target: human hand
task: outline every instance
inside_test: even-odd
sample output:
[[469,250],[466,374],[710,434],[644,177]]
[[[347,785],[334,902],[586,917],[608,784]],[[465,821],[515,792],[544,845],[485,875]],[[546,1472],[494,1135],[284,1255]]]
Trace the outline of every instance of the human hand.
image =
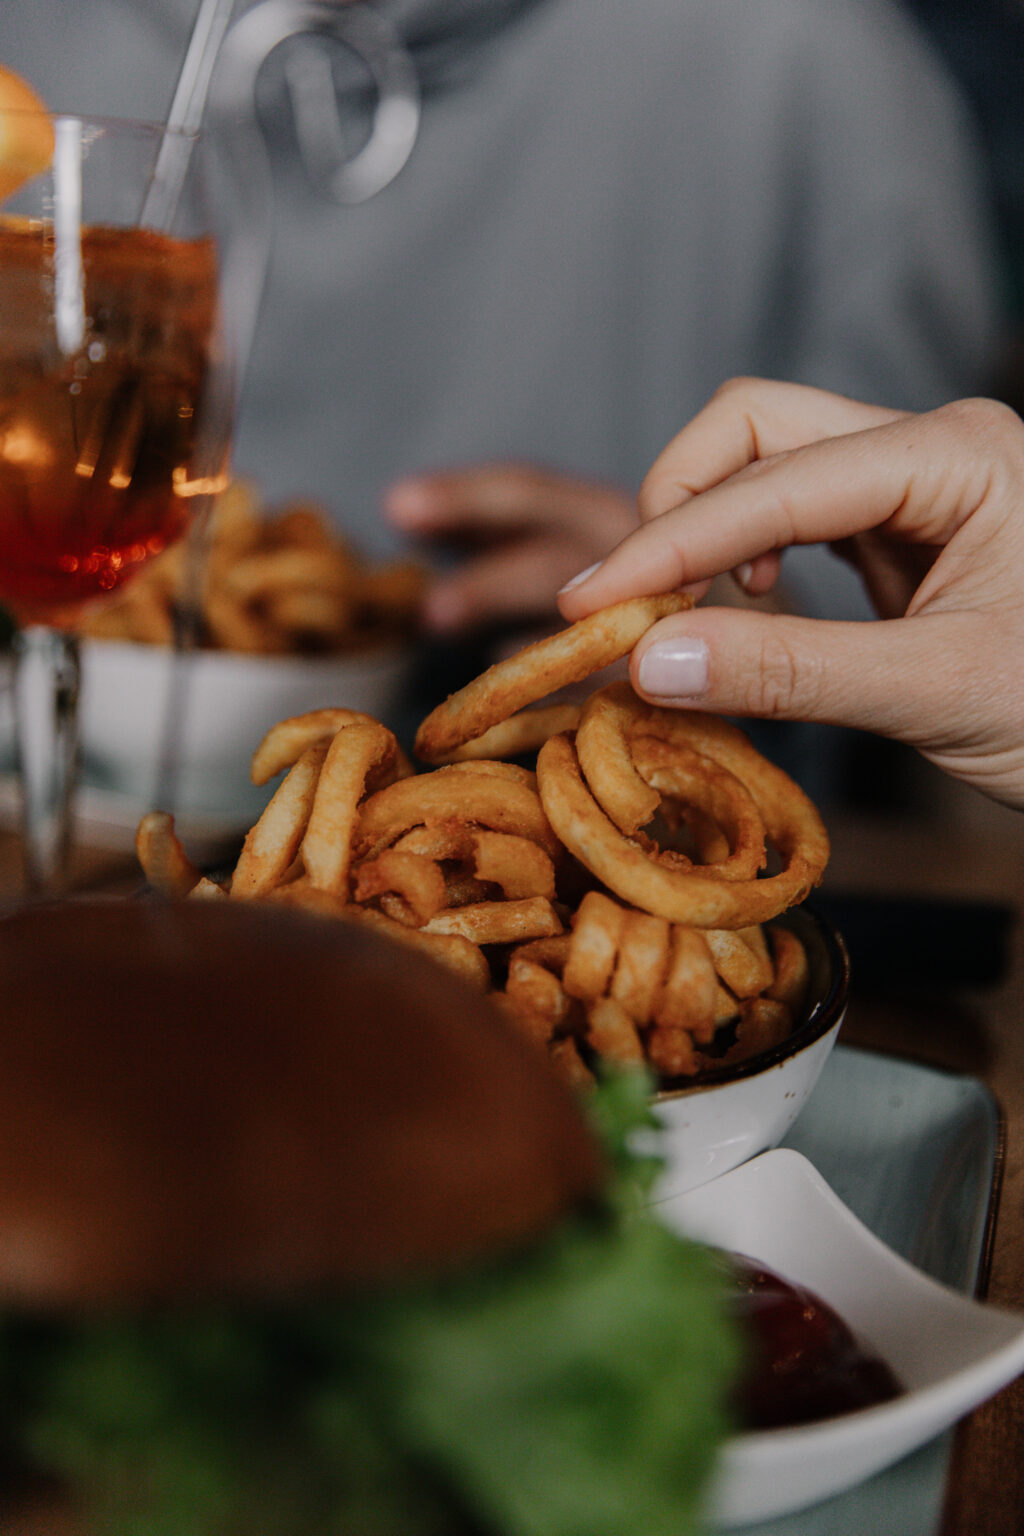
[[749,594],[763,593],[773,585],[785,547],[825,541],[860,570],[883,623],[837,622],[711,606],[661,620],[639,642],[629,662],[634,688],[651,702],[745,716],[826,722],[877,732],[913,745],[937,765],[995,798],[1024,810],[1024,423],[1009,408],[987,400],[961,401],[921,415],[897,413],[803,387],[742,378],[726,385],[662,453],[645,480],[640,499],[641,526],[599,565],[571,581],[558,600],[569,621],[624,598],[687,587],[703,597],[714,576],[731,570]]
[[418,475],[391,486],[384,498],[384,514],[393,525],[419,540],[458,545],[463,557],[455,567],[435,574],[424,599],[424,627],[437,634],[456,634],[482,625],[555,618],[557,590],[581,565],[604,556],[637,525],[636,503],[618,490],[522,463],[484,465]]

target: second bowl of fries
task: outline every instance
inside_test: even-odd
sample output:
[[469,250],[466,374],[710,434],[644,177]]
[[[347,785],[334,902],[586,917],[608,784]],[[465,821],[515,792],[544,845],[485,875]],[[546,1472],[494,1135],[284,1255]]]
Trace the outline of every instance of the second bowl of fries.
[[332,528],[322,508],[298,502],[276,509],[263,508],[251,486],[238,481],[215,501],[205,536],[194,649],[180,670],[181,719],[168,725],[168,713],[178,680],[172,643],[186,576],[186,550],[179,545],[150,562],[115,598],[85,617],[81,627],[83,659],[82,746],[87,786],[148,810],[170,730],[178,769],[176,808],[191,824],[227,834],[247,827],[268,796],[250,782],[245,766],[253,744],[273,722],[331,699],[391,723],[400,706],[413,659],[411,638],[423,579],[422,569],[410,561],[369,562]]

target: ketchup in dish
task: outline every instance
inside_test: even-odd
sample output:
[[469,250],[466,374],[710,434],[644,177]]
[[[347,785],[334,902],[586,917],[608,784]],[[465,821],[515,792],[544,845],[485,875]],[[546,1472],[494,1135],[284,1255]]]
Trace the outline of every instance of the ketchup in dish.
[[827,1303],[811,1292],[742,1255],[728,1255],[728,1265],[736,1280],[729,1304],[749,1342],[748,1366],[736,1389],[734,1403],[744,1429],[755,1430],[797,1426],[881,1404],[902,1394],[902,1387],[888,1365],[860,1344],[848,1326]]

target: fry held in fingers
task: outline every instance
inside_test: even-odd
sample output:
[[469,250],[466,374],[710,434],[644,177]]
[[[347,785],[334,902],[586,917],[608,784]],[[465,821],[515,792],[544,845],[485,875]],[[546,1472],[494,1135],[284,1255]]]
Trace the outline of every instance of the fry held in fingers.
[[[539,712],[537,771],[515,762],[473,756],[414,773],[391,732],[366,714],[330,706],[278,722],[255,748],[250,772],[258,784],[284,776],[245,842],[228,884],[201,877],[175,835],[170,817],[147,817],[138,830],[139,859],[156,889],[193,899],[262,900],[302,909],[325,921],[367,923],[401,943],[424,949],[501,1000],[503,1009],[574,1086],[590,1082],[601,1063],[642,1064],[663,1083],[682,1082],[777,1043],[800,1021],[808,988],[808,958],[798,937],[774,921],[821,879],[829,844],[816,810],[792,781],[760,755],[741,732],[710,716],[679,717],[641,703],[624,683],[599,689],[569,715]],[[514,729],[503,739],[517,755],[523,743],[518,704],[532,701],[551,678],[550,660],[606,657],[606,636],[632,633],[643,608],[568,630],[557,646],[522,653],[517,665],[444,716],[450,750],[497,737],[504,722],[491,717],[510,674]]]
[[464,745],[561,688],[579,682],[626,656],[642,635],[656,620],[688,609],[693,603],[687,594],[673,593],[655,597],[633,599],[589,616],[586,620],[538,641],[494,665],[440,705],[421,723],[415,742],[416,756],[427,763],[442,762]]

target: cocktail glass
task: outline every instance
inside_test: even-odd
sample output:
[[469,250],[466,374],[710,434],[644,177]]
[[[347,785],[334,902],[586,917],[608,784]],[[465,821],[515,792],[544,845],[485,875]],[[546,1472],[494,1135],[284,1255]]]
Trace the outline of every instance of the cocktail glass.
[[27,884],[35,892],[51,893],[65,882],[77,757],[76,710],[80,662],[74,626],[87,605],[101,602],[195,523],[226,479],[244,318],[252,320],[242,290],[259,265],[238,260],[238,247],[251,235],[254,188],[237,168],[227,173],[218,149],[202,136],[134,122],[53,116],[50,161],[0,206],[0,600],[17,623],[14,688]]

